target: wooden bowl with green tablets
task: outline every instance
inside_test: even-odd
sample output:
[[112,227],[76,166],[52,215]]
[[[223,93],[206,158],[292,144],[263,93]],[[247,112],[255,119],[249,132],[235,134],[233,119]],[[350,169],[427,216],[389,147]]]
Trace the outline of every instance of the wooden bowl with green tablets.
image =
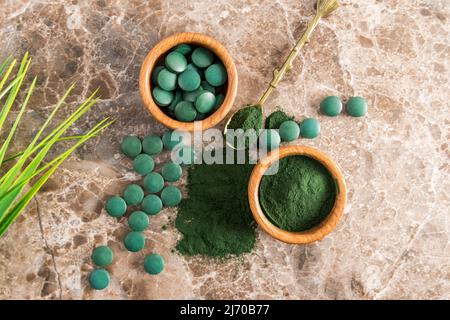
[[197,129],[205,130],[214,126],[224,119],[230,110],[236,97],[238,79],[236,69],[232,57],[222,44],[210,37],[203,34],[186,32],[173,35],[161,41],[149,52],[142,65],[139,79],[140,91],[145,106],[155,119],[169,128],[190,131]]
[[322,152],[316,149],[304,146],[290,145],[281,147],[271,152],[261,160],[253,169],[248,186],[248,197],[251,210],[256,221],[261,228],[273,237],[284,242],[294,244],[306,244],[321,240],[335,228],[342,216],[346,203],[346,185],[342,173],[334,161]]

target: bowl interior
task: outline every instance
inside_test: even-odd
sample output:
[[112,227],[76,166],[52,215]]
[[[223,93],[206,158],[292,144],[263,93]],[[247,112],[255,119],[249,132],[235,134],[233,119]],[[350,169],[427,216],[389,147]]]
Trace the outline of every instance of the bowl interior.
[[[303,146],[285,146],[270,153],[257,164],[253,170],[249,183],[248,192],[250,207],[253,215],[258,224],[269,234],[279,240],[289,243],[300,244],[313,242],[321,239],[334,229],[342,216],[346,201],[346,188],[344,179],[340,170],[337,166],[330,158],[320,151],[316,149]],[[318,224],[310,229],[296,232],[283,230],[272,223],[266,215],[261,207],[259,199],[259,194],[260,184],[265,171],[276,161],[283,158],[296,155],[305,156],[312,158],[322,164],[329,172],[335,181],[336,189],[336,195],[334,204],[327,217]]]
[[[152,69],[151,68],[150,74],[152,74],[154,69],[159,66],[164,66],[164,60],[166,56],[171,50],[177,46],[178,45],[176,45],[171,48],[166,51],[166,52],[162,53],[159,57],[155,62]],[[227,93],[228,87],[228,70],[227,72],[227,81],[223,85],[218,88],[216,88],[216,95],[220,93],[224,95],[224,97]],[[193,46],[203,46],[203,45],[197,42],[190,42],[192,43],[187,43]],[[154,88],[154,84],[150,80],[150,91]],[[210,113],[209,115],[202,120],[203,121],[207,119],[214,114]],[[217,60],[223,63],[220,59]],[[214,51],[212,49],[208,48],[212,51]],[[154,100],[152,96],[153,102]],[[203,78],[202,81],[204,80]]]
[[[203,34],[195,33],[179,33],[171,36],[160,41],[148,54],[141,68],[140,81],[140,90],[144,103],[151,114],[160,122],[172,129],[181,129],[189,131],[198,130],[203,130],[212,127],[224,119],[231,108],[236,96],[237,88],[237,72],[231,56],[225,48],[215,39]],[[164,113],[158,105],[154,102],[151,91],[153,87],[151,80],[151,75],[153,70],[169,51],[174,47],[183,43],[205,47],[213,52],[222,63],[227,71],[227,81],[223,88],[224,100],[219,108],[213,113],[206,118],[200,121],[188,122],[182,122],[172,118]]]

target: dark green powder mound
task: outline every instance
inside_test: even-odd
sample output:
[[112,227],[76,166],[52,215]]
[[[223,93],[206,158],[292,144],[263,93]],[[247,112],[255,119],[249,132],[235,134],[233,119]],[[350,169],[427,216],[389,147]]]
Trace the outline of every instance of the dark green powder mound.
[[253,249],[255,238],[255,225],[248,205],[247,194],[247,184],[253,165],[247,164],[221,164],[202,164],[189,167],[188,174],[187,196],[180,204],[175,224],[178,230],[182,233],[183,237],[177,245],[178,251],[185,255],[203,255],[215,257],[227,257],[249,252]]
[[284,230],[291,231],[303,231],[312,228],[321,222],[329,213],[333,207],[336,195],[336,186],[332,177],[326,168],[318,162],[308,157],[302,156],[290,156],[280,160],[278,173],[271,175],[267,175],[262,178],[259,192],[260,203],[266,215],[275,225]]
[[287,115],[284,111],[278,110],[269,115],[266,119],[265,124],[265,128],[268,129],[279,129],[280,125],[284,122],[290,120],[291,120],[295,117]]
[[[234,114],[230,122],[227,127],[229,129],[243,129],[245,132],[234,132],[232,135],[231,132],[227,133],[226,139],[228,143],[234,146],[234,148],[242,149],[242,147],[248,148],[249,146],[254,144],[256,141],[263,124],[263,119],[262,108],[255,106],[248,106],[239,110],[238,112]],[[246,135],[245,131],[249,129],[253,129],[256,131],[252,138]]]
[[262,109],[257,106],[248,106],[241,109],[234,114],[228,126],[229,129],[238,129],[240,128],[245,130],[250,129],[261,130],[263,122],[263,118]]

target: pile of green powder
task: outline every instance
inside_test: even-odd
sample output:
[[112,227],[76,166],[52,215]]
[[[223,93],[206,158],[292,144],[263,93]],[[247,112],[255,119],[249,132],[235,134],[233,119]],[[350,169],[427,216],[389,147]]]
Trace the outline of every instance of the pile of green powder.
[[249,164],[202,164],[189,166],[188,173],[187,197],[183,199],[179,206],[178,214],[175,223],[177,229],[184,235],[177,245],[178,252],[185,255],[203,255],[217,257],[225,257],[250,252],[253,248],[255,241],[255,224],[249,208],[247,196],[247,184],[253,165]]
[[241,109],[233,115],[230,122],[227,127],[229,129],[243,129],[244,132],[234,132],[234,136],[232,135],[226,137],[228,143],[232,145],[236,148],[241,148],[240,145],[244,146],[247,148],[256,141],[252,141],[252,138],[245,135],[245,130],[253,129],[256,131],[256,135],[253,137],[256,139],[259,132],[262,128],[263,124],[263,116],[262,109],[257,106],[248,106]]
[[284,112],[280,110],[278,110],[269,115],[266,119],[265,124],[265,128],[268,129],[279,129],[282,123],[286,121],[291,120],[295,117],[289,116]]
[[336,185],[331,175],[325,167],[317,161],[305,156],[290,156],[279,160],[279,165],[278,174],[263,176],[260,186],[259,195],[260,203],[266,215],[273,224],[286,231],[302,231],[310,229],[320,223],[329,213],[333,207],[336,195]]
[[245,130],[250,129],[261,130],[263,122],[263,118],[262,109],[257,106],[248,106],[241,109],[234,114],[228,126],[229,129],[240,129],[240,128]]

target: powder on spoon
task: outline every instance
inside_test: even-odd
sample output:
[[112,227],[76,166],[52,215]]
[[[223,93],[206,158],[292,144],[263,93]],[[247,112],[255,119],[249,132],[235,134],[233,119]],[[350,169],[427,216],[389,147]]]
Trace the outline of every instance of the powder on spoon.
[[228,129],[245,129],[243,130],[252,129],[259,130],[262,128],[263,118],[262,109],[258,106],[248,106],[241,109],[234,114],[229,124],[228,125]]
[[245,139],[244,144],[246,148],[250,146],[250,139],[247,137],[245,135],[245,131],[251,129],[255,130],[257,136],[262,128],[263,122],[263,115],[261,107],[257,106],[248,106],[241,109],[234,114],[231,119],[229,125],[228,123],[227,129],[231,129],[235,130],[239,129],[243,129],[244,133],[240,134],[235,134],[234,139],[228,138],[226,139],[235,146],[239,146],[240,141],[244,141],[241,139]]
[[226,258],[231,255],[237,255],[252,251],[255,241],[255,225],[249,208],[247,196],[247,184],[253,165],[249,164],[201,164],[188,167],[187,197],[183,199],[179,205],[179,209],[175,224],[178,230],[182,233],[183,237],[178,243],[177,248],[180,253],[186,255],[201,255]]
[[304,156],[290,156],[279,160],[279,169],[276,174],[263,176],[260,187],[259,194],[260,203],[265,214],[273,224],[282,229],[288,231],[302,231],[307,230],[317,225],[328,216],[334,204],[336,196],[336,185],[331,175],[325,167],[317,161],[311,158]]

